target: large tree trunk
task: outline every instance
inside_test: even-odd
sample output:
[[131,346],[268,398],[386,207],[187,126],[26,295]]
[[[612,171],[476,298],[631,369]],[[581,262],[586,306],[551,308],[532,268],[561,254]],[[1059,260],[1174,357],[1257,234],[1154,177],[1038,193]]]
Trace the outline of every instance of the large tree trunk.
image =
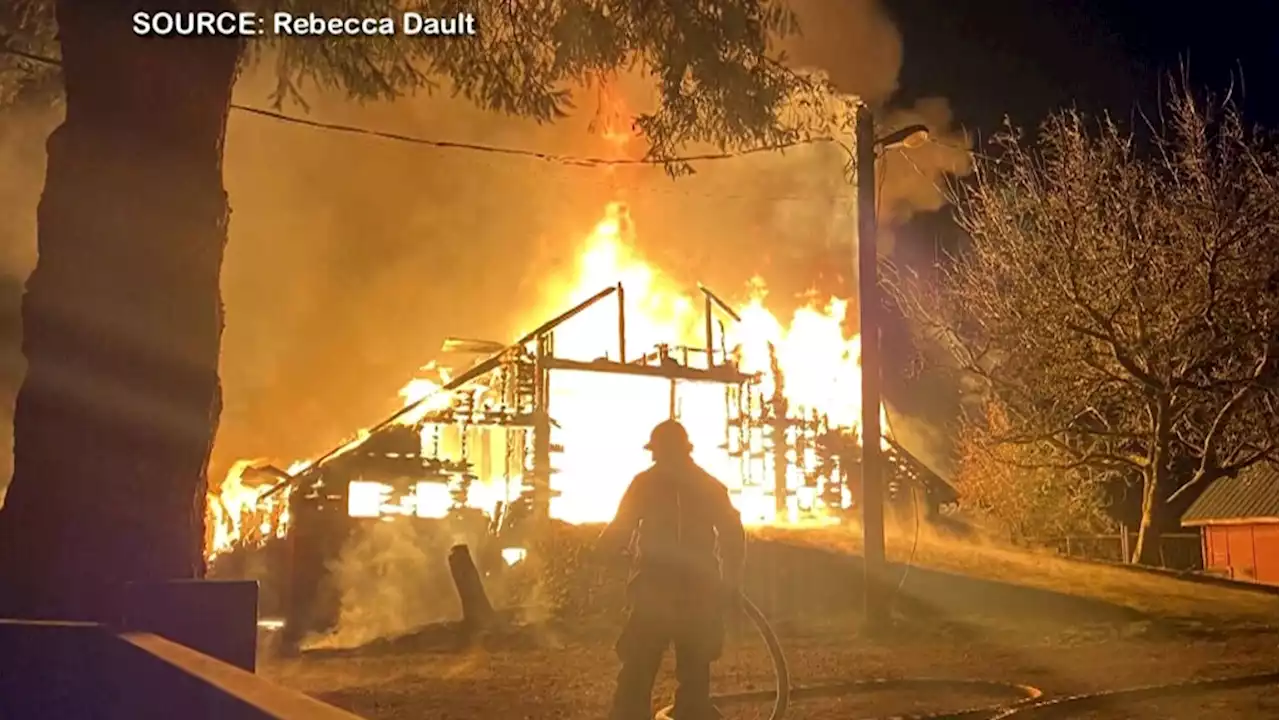
[[1153,415],[1152,447],[1149,456],[1149,464],[1144,474],[1141,519],[1131,562],[1156,567],[1161,566],[1160,535],[1160,511],[1165,505],[1159,494],[1168,487],[1171,462],[1172,429],[1170,405],[1167,398],[1161,398],[1155,404]]
[[[15,407],[13,481],[0,516],[0,615],[100,619],[110,612],[113,588],[121,582],[202,577],[206,467],[220,411],[219,356],[223,318],[219,282],[229,211],[220,168],[226,120],[241,44],[222,38],[138,38],[131,31],[130,11],[159,3],[110,0],[57,0],[67,117],[49,138],[46,183],[38,211],[38,262],[28,281],[23,304],[23,348],[29,367]],[[166,2],[164,10],[233,10],[226,0]]]
[[1158,505],[1156,495],[1157,483],[1154,478],[1155,470],[1150,468],[1144,475],[1142,496],[1141,515],[1136,541],[1132,550],[1132,556],[1127,560],[1132,563],[1159,566],[1159,535],[1156,526]]

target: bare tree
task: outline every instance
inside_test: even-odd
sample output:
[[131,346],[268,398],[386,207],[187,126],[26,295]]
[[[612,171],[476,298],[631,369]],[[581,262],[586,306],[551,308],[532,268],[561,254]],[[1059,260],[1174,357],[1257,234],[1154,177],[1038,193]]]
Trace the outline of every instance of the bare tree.
[[1022,542],[1076,535],[1091,535],[1112,529],[1115,524],[1104,514],[1106,482],[1116,479],[1114,471],[1084,465],[1061,471],[1051,465],[1063,462],[1063,454],[1050,447],[1005,443],[1000,440],[1009,430],[1008,418],[997,403],[987,403],[982,411],[962,419],[957,437],[957,470],[953,479],[962,498],[966,513],[990,531],[1009,541]]
[[1133,562],[1151,562],[1158,551],[1157,525],[1171,498],[1277,454],[1277,165],[1275,137],[1246,128],[1230,99],[1197,101],[1182,83],[1174,85],[1165,120],[1153,125],[1144,145],[1108,120],[1093,125],[1073,110],[1049,118],[1034,143],[1011,131],[995,139],[999,157],[979,159],[975,181],[957,192],[958,216],[972,243],[933,283],[899,283],[896,295],[920,330],[949,348],[959,368],[980,384],[986,402],[998,407],[1006,421],[992,442],[1028,449],[1004,461],[1029,470],[1086,468],[1142,480],[1142,517]]

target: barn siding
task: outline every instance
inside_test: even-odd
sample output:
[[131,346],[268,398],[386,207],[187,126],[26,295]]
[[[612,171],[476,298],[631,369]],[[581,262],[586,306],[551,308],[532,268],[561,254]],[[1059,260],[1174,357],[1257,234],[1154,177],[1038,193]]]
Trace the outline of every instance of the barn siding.
[[1220,526],[1205,526],[1202,530],[1205,541],[1205,564],[1206,570],[1215,571],[1225,571],[1230,569],[1230,558],[1227,547],[1227,528]]
[[1234,578],[1242,580],[1252,580],[1256,578],[1256,564],[1252,526],[1246,526],[1227,527],[1227,542],[1230,566]]
[[1255,551],[1257,559],[1257,582],[1273,585],[1280,584],[1280,526],[1273,524],[1267,525],[1259,524],[1252,526],[1255,543]]
[[1273,585],[1278,585],[1280,550],[1280,533],[1276,524],[1258,524],[1243,525],[1207,525],[1202,527],[1202,535],[1206,570],[1224,575],[1233,579]]

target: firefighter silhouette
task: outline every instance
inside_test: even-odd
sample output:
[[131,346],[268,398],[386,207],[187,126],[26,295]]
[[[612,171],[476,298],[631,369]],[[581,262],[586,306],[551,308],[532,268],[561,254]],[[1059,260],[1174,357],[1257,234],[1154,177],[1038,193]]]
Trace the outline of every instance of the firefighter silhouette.
[[678,685],[673,713],[674,720],[706,720],[721,717],[710,699],[710,671],[723,649],[725,612],[738,597],[745,551],[745,536],[740,514],[730,501],[727,487],[692,461],[692,448],[685,428],[675,420],[667,420],[654,427],[646,447],[652,454],[653,466],[636,476],[626,491],[615,517],[599,538],[599,551],[606,556],[621,555],[635,545],[627,594],[629,615],[615,648],[621,662],[610,720],[649,720],[652,716],[652,689],[665,652],[674,644]]

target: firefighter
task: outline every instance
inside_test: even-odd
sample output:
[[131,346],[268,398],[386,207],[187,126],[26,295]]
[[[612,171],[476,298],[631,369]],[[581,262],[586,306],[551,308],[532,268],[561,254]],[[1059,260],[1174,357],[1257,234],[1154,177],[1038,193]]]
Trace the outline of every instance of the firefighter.
[[674,644],[678,685],[673,713],[674,720],[708,720],[720,717],[710,698],[710,665],[721,655],[724,638],[724,614],[738,598],[745,550],[745,536],[739,512],[731,503],[725,486],[691,460],[692,448],[685,427],[671,419],[655,427],[645,448],[652,453],[653,465],[634,478],[623,497],[615,517],[601,535],[598,550],[604,557],[617,557],[636,544],[627,594],[629,615],[616,647],[621,662],[610,720],[651,720],[652,687],[667,648]]

